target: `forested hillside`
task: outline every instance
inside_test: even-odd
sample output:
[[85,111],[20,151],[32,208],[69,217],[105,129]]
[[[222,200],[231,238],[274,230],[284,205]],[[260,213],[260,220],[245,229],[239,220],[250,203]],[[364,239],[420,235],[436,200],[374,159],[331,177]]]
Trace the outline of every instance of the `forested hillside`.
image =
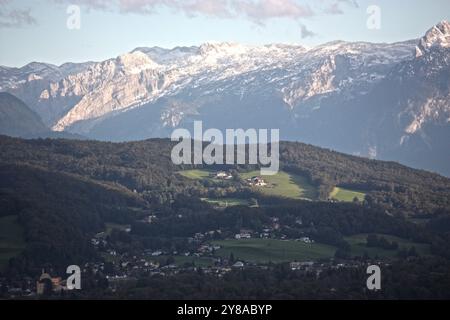
[[[134,297],[154,297],[150,286],[157,282],[164,293],[177,278],[147,278],[152,272],[172,270],[177,275],[180,269],[193,279],[190,270],[198,264],[223,272],[236,261],[234,255],[252,265],[258,265],[273,258],[280,262],[293,261],[299,255],[307,259],[326,261],[344,261],[356,267],[371,259],[398,260],[423,258],[432,265],[440,260],[426,260],[430,257],[449,260],[450,222],[450,179],[428,172],[411,169],[395,163],[376,161],[347,155],[299,143],[282,143],[280,147],[281,174],[264,189],[250,186],[247,178],[257,173],[255,166],[174,166],[169,158],[173,143],[168,140],[159,139],[128,143],[44,139],[34,140],[0,137],[0,224],[9,233],[0,237],[0,277],[6,274],[11,284],[27,275],[34,277],[44,267],[60,275],[69,264],[91,265],[97,268],[89,284],[91,289],[105,288],[106,276],[125,275],[142,279],[141,284],[130,291],[118,291],[115,295],[125,294]],[[345,202],[334,199],[329,192],[336,187],[362,197]],[[244,233],[255,234],[254,247],[241,247],[246,242],[234,242],[235,235]],[[290,289],[290,297],[313,296],[311,292]],[[221,170],[230,173],[232,180],[218,180],[214,175]],[[239,274],[232,273],[226,276],[239,289]],[[346,276],[345,272],[332,277],[337,287]],[[294,195],[301,190],[309,190],[310,200]],[[277,270],[270,264],[262,272],[268,276]],[[249,297],[256,292],[254,283],[248,292],[236,296]],[[445,275],[426,280],[434,283],[447,280]],[[326,277],[317,283],[319,291],[328,281]],[[88,290],[82,294],[91,298],[95,291]],[[300,243],[298,239],[312,242],[311,246]],[[216,292],[218,296],[227,296],[222,289]],[[280,282],[277,293],[287,287]],[[113,294],[109,291],[99,294],[103,297]],[[195,292],[187,291],[187,296],[196,297]],[[199,296],[204,296],[208,289],[204,287]],[[315,296],[328,296],[323,290]],[[271,245],[280,247],[282,251],[271,249]],[[265,294],[260,297],[271,298],[275,295]],[[163,256],[155,261],[152,255]]]
[[[170,153],[173,143],[168,140],[160,139],[126,143],[113,143],[89,141],[51,140],[24,140],[2,137],[0,143],[1,162],[10,163],[23,163],[38,166],[51,171],[64,172],[79,175],[91,179],[118,184],[132,191],[136,191],[147,198],[163,202],[169,198],[173,199],[177,193],[191,193],[195,184],[175,173],[192,166],[177,166],[171,164]],[[395,210],[407,215],[432,214],[437,210],[450,207],[450,179],[426,171],[416,170],[391,162],[376,161],[344,154],[299,143],[282,143],[280,147],[281,169],[305,176],[312,183],[318,187],[320,199],[327,200],[333,186],[346,186],[366,191],[368,195],[367,201],[382,204],[388,209]],[[237,170],[247,170],[246,166],[240,166]]]
[[388,208],[395,209],[401,209],[402,214],[428,214],[443,208],[450,208],[450,179],[436,174],[421,170],[415,170],[397,163],[373,160],[344,154],[299,143],[286,142],[281,145],[281,163],[286,167],[298,171],[307,173],[313,181],[321,186],[321,195],[323,199],[330,193],[330,188],[337,185],[347,186],[370,192],[367,201],[383,204]]
[[57,266],[62,265],[67,265],[76,261],[84,261],[96,255],[89,242],[93,234],[104,230],[106,222],[125,223],[133,221],[136,210],[145,210],[146,202],[123,187],[103,184],[77,176],[55,172],[33,166],[20,164],[16,165],[0,164],[0,200],[1,206],[0,217],[17,216],[18,220],[24,231],[24,239],[27,244],[26,248],[21,257],[12,260],[11,271],[18,274],[26,270],[35,269],[50,264]]

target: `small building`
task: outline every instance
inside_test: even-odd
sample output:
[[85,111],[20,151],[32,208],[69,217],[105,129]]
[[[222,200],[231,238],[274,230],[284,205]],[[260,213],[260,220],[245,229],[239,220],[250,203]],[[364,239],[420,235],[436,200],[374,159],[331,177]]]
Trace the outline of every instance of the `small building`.
[[235,235],[235,239],[250,239],[252,236],[253,231],[251,230],[247,230],[244,229],[240,230],[240,233]]
[[239,261],[235,262],[237,263],[234,263],[232,267],[235,268],[243,268],[245,266],[243,262]]
[[218,172],[216,175],[216,177],[217,179],[228,180],[232,179],[234,177],[230,174],[225,172]]
[[306,262],[291,262],[290,265],[291,270],[295,271],[296,270],[309,270],[312,266],[313,268],[314,262],[308,261]]
[[235,239],[249,239],[251,238],[251,234],[247,233],[239,233],[241,234],[236,234],[235,237]]
[[300,241],[304,243],[309,244],[313,243],[315,242],[308,237],[303,237],[297,240]]
[[158,218],[154,215],[148,215],[150,216],[146,216],[142,221],[143,223],[150,224],[154,223],[157,219]]
[[264,179],[258,176],[256,176],[249,179],[248,180],[249,184],[255,186],[267,186],[267,184]]

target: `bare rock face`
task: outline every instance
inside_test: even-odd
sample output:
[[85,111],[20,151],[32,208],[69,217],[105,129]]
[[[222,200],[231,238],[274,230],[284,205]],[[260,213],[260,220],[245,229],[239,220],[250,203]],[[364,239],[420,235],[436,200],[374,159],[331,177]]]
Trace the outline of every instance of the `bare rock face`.
[[450,23],[447,21],[443,21],[438,24],[432,27],[425,35],[420,41],[420,42],[416,48],[416,57],[420,57],[434,47],[446,48],[450,48]]
[[[167,82],[164,74],[159,71],[159,65],[151,60],[148,56],[140,52],[122,55],[114,60],[110,60],[93,66],[85,72],[67,78],[43,92],[44,96],[41,96],[40,100],[50,99],[59,99],[66,96],[72,96],[79,97],[79,101],[52,127],[56,131],[63,131],[67,127],[79,121],[96,119],[116,113],[151,101],[166,86]],[[81,132],[87,132],[90,128],[85,126]]]

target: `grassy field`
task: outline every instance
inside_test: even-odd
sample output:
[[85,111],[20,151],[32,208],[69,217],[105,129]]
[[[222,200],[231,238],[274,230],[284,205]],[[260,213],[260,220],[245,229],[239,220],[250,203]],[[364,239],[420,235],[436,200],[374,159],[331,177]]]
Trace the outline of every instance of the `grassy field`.
[[357,197],[359,201],[363,201],[365,197],[365,193],[338,187],[337,188],[336,186],[330,194],[330,198],[338,201],[347,202],[352,202],[356,196]]
[[[374,247],[366,247],[366,241],[368,234],[359,234],[352,236],[344,238],[351,246],[351,252],[352,256],[363,256],[365,252],[372,258],[376,256],[383,258],[395,257],[398,253],[398,250],[388,250],[380,248]],[[380,234],[377,236],[382,236],[388,240],[397,242],[399,245],[399,249],[404,248],[408,249],[414,246],[416,250],[419,255],[430,255],[430,246],[426,244],[416,243],[408,240],[393,236],[389,235],[384,235]]]
[[242,239],[240,240],[232,240],[214,241],[213,244],[221,245],[221,249],[217,250],[216,255],[228,258],[232,252],[236,260],[240,260],[263,263],[272,262],[276,263],[294,261],[309,261],[333,257],[336,249],[331,246],[316,243],[310,244],[306,244],[302,242],[292,240],[288,241],[269,239]]
[[[307,179],[299,175],[292,174],[281,171],[279,173],[273,176],[263,176],[264,180],[269,184],[265,187],[255,187],[255,189],[267,195],[297,199],[303,199],[314,200],[318,198],[317,189],[308,182]],[[215,182],[219,181],[210,176],[215,172],[204,169],[195,169],[193,170],[185,170],[179,172],[181,175],[190,179],[195,179],[199,180],[206,179]],[[251,172],[241,173],[240,178],[245,179],[260,175],[260,171],[256,170]],[[234,200],[230,202],[236,203]],[[238,204],[230,204],[234,206]],[[214,200],[210,201],[214,203]]]
[[113,230],[117,230],[124,231],[128,228],[130,228],[130,225],[125,225],[113,223],[106,223],[106,229],[105,231],[106,235],[110,235]]
[[[309,183],[305,177],[281,171],[279,173],[273,176],[264,176],[263,178],[269,185],[265,187],[255,187],[261,192],[266,195],[283,197],[295,199],[306,199],[313,200],[317,199],[317,189]],[[253,172],[241,173],[241,178],[246,179],[260,175],[260,171],[251,171]]]
[[203,198],[200,200],[207,202],[216,206],[222,207],[239,206],[237,205],[244,206],[248,206],[250,205],[249,201],[245,199],[231,198],[222,198],[218,199],[208,198]]
[[179,171],[179,175],[180,174],[185,177],[191,179],[208,179],[213,172],[209,170],[193,169],[195,170],[187,170]]
[[25,242],[24,238],[23,231],[17,220],[17,216],[8,216],[0,218],[0,271],[8,264],[9,259],[16,256],[25,248]]

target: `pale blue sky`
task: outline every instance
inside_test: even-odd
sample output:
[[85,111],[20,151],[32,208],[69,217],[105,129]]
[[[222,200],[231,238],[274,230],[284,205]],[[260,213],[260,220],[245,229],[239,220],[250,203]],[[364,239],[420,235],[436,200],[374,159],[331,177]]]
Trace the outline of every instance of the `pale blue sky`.
[[[278,43],[295,43],[311,46],[334,40],[392,42],[418,38],[433,25],[442,20],[450,20],[450,0],[305,0],[110,0],[0,0],[0,65],[21,66],[33,61],[38,61],[59,64],[66,62],[98,61],[113,57],[141,46],[157,46],[171,48],[176,46],[197,45],[209,41],[228,41],[255,44]],[[69,30],[66,26],[68,4],[81,4],[81,30]],[[366,10],[369,5],[378,5],[381,10],[381,30],[369,30],[366,25],[368,17]],[[307,37],[302,36],[302,26],[315,34]]]

